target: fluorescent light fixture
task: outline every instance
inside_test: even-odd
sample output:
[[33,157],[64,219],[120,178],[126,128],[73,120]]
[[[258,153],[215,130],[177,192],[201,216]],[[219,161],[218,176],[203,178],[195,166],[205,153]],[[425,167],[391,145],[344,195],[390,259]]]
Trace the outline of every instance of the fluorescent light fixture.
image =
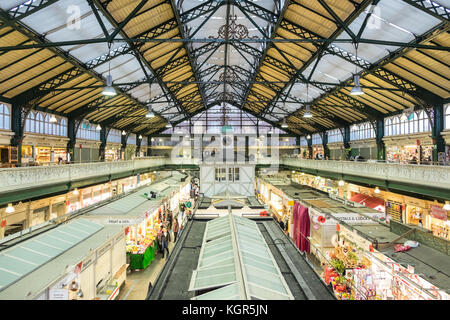
[[107,84],[105,88],[103,89],[102,94],[106,96],[114,96],[116,95],[116,91],[115,90],[112,86],[112,77],[113,76],[109,75],[107,76],[106,77],[106,84]]
[[51,123],[56,123],[57,121],[56,117],[54,116],[56,115],[51,115],[51,117],[49,121]]
[[355,75],[354,78],[354,85],[353,89],[352,89],[350,94],[353,95],[360,95],[364,94],[364,93],[360,85],[360,77],[359,75]]
[[14,206],[13,208],[12,203],[9,203],[5,211],[7,213],[14,213],[15,211]]

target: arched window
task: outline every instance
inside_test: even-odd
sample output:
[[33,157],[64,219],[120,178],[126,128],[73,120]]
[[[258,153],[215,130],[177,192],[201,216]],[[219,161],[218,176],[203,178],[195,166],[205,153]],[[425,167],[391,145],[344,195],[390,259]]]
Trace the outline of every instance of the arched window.
[[11,128],[11,123],[10,110],[9,106],[0,103],[0,129],[10,130]]
[[392,135],[396,135],[400,134],[400,129],[399,131],[400,120],[398,116],[397,116],[393,118]]
[[450,104],[446,104],[448,105],[444,106],[444,126],[446,130],[450,130]]
[[37,112],[36,121],[36,132],[39,133],[44,134],[45,130],[44,129],[45,124],[44,121],[44,116],[39,112]]
[[62,118],[60,124],[60,135],[63,136],[67,136],[67,123],[66,119]]
[[391,118],[386,118],[384,122],[385,122],[385,136],[391,136],[392,134],[392,122]]

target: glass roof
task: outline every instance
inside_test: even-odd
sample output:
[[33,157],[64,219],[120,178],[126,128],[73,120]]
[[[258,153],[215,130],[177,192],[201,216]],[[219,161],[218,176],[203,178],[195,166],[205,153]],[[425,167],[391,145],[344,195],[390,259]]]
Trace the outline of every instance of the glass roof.
[[293,298],[292,294],[279,269],[264,239],[257,226],[256,222],[232,214],[209,221],[207,225],[197,267],[192,276],[189,291],[194,291],[210,289],[215,289],[192,299],[221,299],[225,300],[234,299],[244,300],[259,299],[284,300]]
[[20,279],[86,239],[104,228],[102,225],[83,219],[77,219],[77,220],[61,226],[10,248],[0,252],[0,291],[4,289]]

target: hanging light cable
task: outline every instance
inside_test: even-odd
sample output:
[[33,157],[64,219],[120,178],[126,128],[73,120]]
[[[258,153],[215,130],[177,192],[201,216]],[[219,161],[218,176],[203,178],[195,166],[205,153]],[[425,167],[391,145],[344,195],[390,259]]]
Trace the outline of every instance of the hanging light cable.
[[[353,95],[360,95],[364,94],[364,92],[361,87],[360,84],[360,75],[356,73],[358,72],[357,67],[358,66],[355,66],[354,85],[354,86],[352,89],[350,94]],[[355,41],[355,46],[356,60],[358,60],[358,45]]]
[[[111,74],[111,59],[108,64],[108,74],[106,77],[106,87],[103,88],[102,94],[106,96],[115,96],[116,94],[116,92],[112,85],[113,80]],[[108,43],[108,54],[110,53],[111,45],[111,43]]]
[[306,85],[307,91],[306,108],[305,112],[303,116],[305,118],[311,118],[312,116],[311,112],[310,112],[309,95],[309,84]]
[[[146,118],[151,118],[155,116],[152,110],[151,102],[148,107],[148,111],[146,115]],[[151,82],[149,85],[149,101],[151,101]]]

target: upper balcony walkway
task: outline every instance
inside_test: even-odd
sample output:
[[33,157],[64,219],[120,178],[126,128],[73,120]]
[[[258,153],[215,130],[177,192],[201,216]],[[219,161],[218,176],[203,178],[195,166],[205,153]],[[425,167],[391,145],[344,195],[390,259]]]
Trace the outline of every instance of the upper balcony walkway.
[[[18,201],[53,193],[67,191],[89,185],[107,182],[114,179],[118,179],[137,174],[157,170],[198,168],[199,160],[184,158],[147,157],[126,161],[100,162],[14,168],[6,168],[0,169],[0,204]],[[256,166],[276,169],[295,170],[337,180],[341,179],[349,182],[366,184],[396,190],[421,194],[436,198],[450,200],[450,166],[385,163],[367,161],[361,162],[350,161],[310,160],[286,157],[279,159],[274,159],[270,158],[260,158],[253,162]],[[213,162],[217,165],[228,165],[232,163]]]

